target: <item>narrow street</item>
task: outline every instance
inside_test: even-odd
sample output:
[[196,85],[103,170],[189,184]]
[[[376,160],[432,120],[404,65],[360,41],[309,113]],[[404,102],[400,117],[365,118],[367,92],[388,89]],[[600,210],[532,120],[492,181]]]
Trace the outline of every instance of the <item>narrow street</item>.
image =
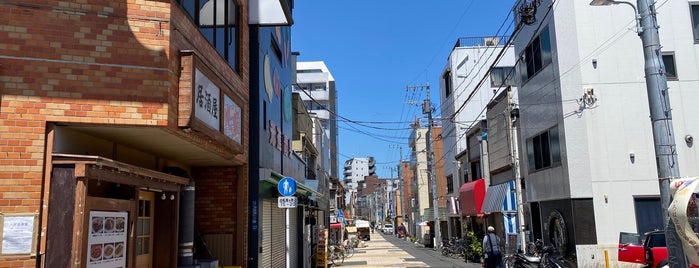
[[346,258],[343,264],[336,267],[433,267],[446,268],[457,267],[461,268],[466,267],[483,267],[477,263],[467,263],[462,259],[457,259],[443,256],[438,252],[430,248],[426,248],[421,245],[412,243],[408,241],[389,235],[383,235],[376,232],[371,234],[371,241],[365,241],[366,247],[362,248],[357,248],[354,255],[350,258]]

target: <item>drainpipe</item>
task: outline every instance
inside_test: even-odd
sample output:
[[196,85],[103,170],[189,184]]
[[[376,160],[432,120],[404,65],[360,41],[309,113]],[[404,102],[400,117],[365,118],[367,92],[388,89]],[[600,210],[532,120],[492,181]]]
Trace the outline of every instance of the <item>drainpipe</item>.
[[178,251],[178,267],[194,267],[193,253],[194,241],[194,218],[195,196],[195,184],[193,180],[190,180],[189,184],[183,188],[180,194],[179,230],[178,235],[179,246]]

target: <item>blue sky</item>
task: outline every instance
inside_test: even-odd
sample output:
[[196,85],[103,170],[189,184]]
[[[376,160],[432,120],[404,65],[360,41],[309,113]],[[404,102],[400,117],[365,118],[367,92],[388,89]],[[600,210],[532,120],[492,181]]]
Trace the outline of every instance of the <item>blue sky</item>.
[[[297,61],[324,61],[335,79],[338,92],[339,138],[339,154],[340,168],[348,158],[376,157],[378,177],[385,178],[398,176],[395,169],[401,159],[398,148],[402,147],[402,159],[406,160],[409,156],[408,140],[410,125],[414,117],[424,117],[419,105],[411,105],[410,102],[421,103],[426,97],[425,90],[406,90],[407,86],[430,84],[433,107],[439,108],[439,76],[458,37],[475,37],[499,35],[509,35],[512,30],[497,33],[510,13],[515,0],[439,0],[435,1],[385,0],[372,1],[300,0],[295,2],[293,13],[294,21],[292,28],[292,50],[300,53]],[[438,108],[434,116],[439,117]]]

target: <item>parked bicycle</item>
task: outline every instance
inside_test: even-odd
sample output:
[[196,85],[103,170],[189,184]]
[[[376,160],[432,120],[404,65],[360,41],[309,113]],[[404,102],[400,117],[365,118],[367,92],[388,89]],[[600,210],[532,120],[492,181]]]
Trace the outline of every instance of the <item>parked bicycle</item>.
[[451,240],[443,240],[441,250],[442,255],[447,256],[454,258],[465,258],[466,256],[467,248],[462,239],[454,238],[449,239]]
[[354,255],[356,246],[358,245],[358,240],[355,238],[350,238],[352,239],[347,239],[343,241],[342,247],[346,258],[350,258]]
[[569,268],[569,265],[564,265],[564,262],[557,258],[555,248],[550,246],[545,246],[537,241],[534,251],[537,256],[524,253],[518,253],[510,255],[504,257],[503,262],[506,268]]
[[334,265],[339,266],[343,264],[345,259],[345,255],[344,250],[343,248],[337,245],[330,245],[328,248],[328,261]]

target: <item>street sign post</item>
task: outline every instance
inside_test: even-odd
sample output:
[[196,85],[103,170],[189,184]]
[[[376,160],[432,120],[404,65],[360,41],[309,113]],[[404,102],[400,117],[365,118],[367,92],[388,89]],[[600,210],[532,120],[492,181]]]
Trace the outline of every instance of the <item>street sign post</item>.
[[297,187],[295,179],[288,177],[283,177],[279,182],[277,186],[279,193],[283,196],[278,198],[278,208],[286,208],[286,266],[287,268],[291,267],[290,244],[290,213],[289,208],[293,208],[297,207],[297,200],[295,196],[292,196],[296,193]]

